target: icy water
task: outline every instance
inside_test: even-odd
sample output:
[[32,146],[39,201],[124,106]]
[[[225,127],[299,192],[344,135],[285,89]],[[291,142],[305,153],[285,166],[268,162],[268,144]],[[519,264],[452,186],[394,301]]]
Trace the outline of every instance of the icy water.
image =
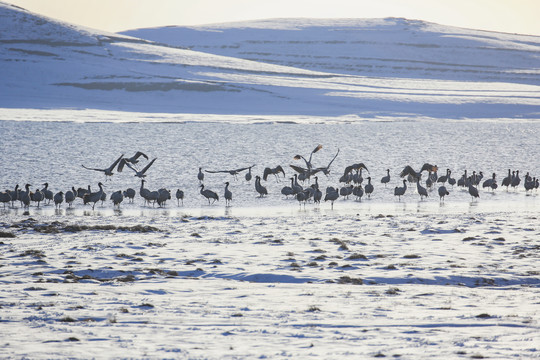
[[[464,170],[483,172],[486,179],[496,172],[499,185],[509,169],[520,170],[521,178],[529,171],[532,177],[539,175],[540,126],[538,122],[400,121],[386,122],[364,122],[337,124],[259,123],[253,124],[194,122],[172,123],[93,123],[1,121],[0,128],[2,134],[0,160],[3,168],[0,174],[0,185],[2,189],[30,183],[32,191],[47,181],[54,192],[91,185],[96,191],[98,182],[105,182],[107,193],[130,187],[139,190],[140,181],[128,167],[106,182],[103,173],[84,169],[81,165],[93,168],[106,168],[122,154],[130,156],[141,150],[156,161],[148,171],[146,187],[152,190],[167,188],[174,191],[179,188],[185,191],[185,207],[201,207],[207,202],[199,193],[198,167],[211,171],[235,169],[253,165],[253,177],[263,174],[264,168],[282,165],[287,175],[279,182],[271,175],[263,185],[267,187],[269,196],[258,200],[253,180],[248,184],[244,179],[245,172],[240,174],[237,181],[228,174],[205,174],[204,185],[222,196],[225,182],[230,181],[234,206],[294,206],[289,202],[284,201],[280,191],[283,186],[290,185],[289,179],[294,173],[289,164],[306,167],[302,160],[292,159],[297,154],[307,157],[317,144],[323,144],[323,149],[313,155],[313,166],[326,166],[339,149],[340,153],[332,165],[330,176],[318,175],[321,189],[331,186],[340,186],[338,181],[346,166],[360,162],[365,163],[370,173],[363,172],[365,186],[367,176],[371,176],[375,187],[370,203],[394,203],[393,187],[401,184],[398,174],[406,164],[418,170],[426,162],[438,165],[440,176],[449,168],[453,171],[452,177],[459,179]],[[525,194],[522,181],[517,191],[503,192],[500,187],[495,194],[480,192],[481,200],[532,202]],[[469,200],[468,192],[451,188],[446,202]],[[404,202],[416,201],[418,197],[413,184],[403,198]],[[386,188],[379,182],[389,168],[391,172],[391,181]],[[439,201],[436,190],[427,201]],[[77,112],[73,112],[72,120],[76,121]],[[139,166],[144,167],[146,160],[142,159]],[[124,120],[130,119],[127,113]]]
[[[213,122],[175,122],[129,123],[129,113],[121,116],[122,122],[77,122],[86,112],[65,111],[62,121],[0,121],[0,188],[31,183],[34,190],[47,180],[52,191],[105,183],[107,192],[141,185],[129,168],[105,182],[103,175],[80,166],[107,168],[121,153],[130,156],[139,150],[158,160],[147,172],[147,188],[181,188],[187,193],[182,207],[173,198],[163,209],[144,205],[138,194],[133,204],[123,202],[116,211],[109,200],[93,209],[77,200],[72,208],[49,205],[0,209],[0,357],[61,358],[195,358],[206,359],[297,358],[330,359],[382,357],[408,359],[431,358],[539,358],[540,330],[538,304],[540,237],[538,192],[526,193],[521,184],[516,190],[480,191],[480,198],[472,202],[466,190],[448,187],[451,193],[441,205],[435,190],[422,202],[413,187],[399,202],[393,195],[400,171],[407,163],[417,169],[426,161],[438,165],[441,173],[450,167],[456,180],[464,170],[497,174],[499,183],[510,169],[539,176],[540,124],[526,121],[378,121],[315,123],[304,119]],[[299,205],[296,200],[286,199],[279,193],[292,174],[289,164],[304,165],[293,158],[297,153],[306,156],[319,143],[324,147],[312,157],[315,166],[326,165],[340,148],[329,177],[319,176],[320,187],[336,186],[345,166],[363,161],[374,180],[375,190],[371,199],[336,201],[332,210],[330,203]],[[287,175],[279,182],[272,176],[264,183],[270,195],[259,199],[252,182],[225,174],[205,174],[204,184],[222,195],[225,181],[230,181],[234,204],[227,208],[222,200],[211,206],[198,192],[197,167],[210,170],[232,169],[256,164],[253,175],[261,175],[264,167],[284,166]],[[389,167],[392,179],[386,189],[379,181]]]

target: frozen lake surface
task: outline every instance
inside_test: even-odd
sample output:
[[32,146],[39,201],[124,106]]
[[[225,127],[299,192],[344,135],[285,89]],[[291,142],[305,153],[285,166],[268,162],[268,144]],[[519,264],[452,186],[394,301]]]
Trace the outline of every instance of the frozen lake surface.
[[[527,121],[433,121],[409,118],[380,122],[344,119],[262,117],[258,119],[226,117],[221,119],[182,115],[181,119],[157,115],[66,110],[42,111],[8,110],[1,122],[0,182],[2,189],[30,183],[32,191],[46,181],[54,192],[105,182],[107,193],[141,185],[129,168],[105,181],[103,174],[80,167],[108,167],[121,153],[130,156],[139,150],[158,160],[147,172],[147,188],[184,189],[186,196],[182,207],[173,199],[163,208],[146,206],[138,194],[133,204],[124,201],[116,211],[109,200],[93,209],[77,200],[72,208],[49,205],[0,209],[0,289],[2,357],[93,357],[100,354],[118,358],[352,358],[381,357],[411,359],[439,357],[450,358],[537,358],[540,340],[538,305],[540,233],[538,191],[526,193],[521,184],[516,190],[480,191],[480,198],[472,202],[468,192],[455,186],[441,205],[435,190],[422,202],[413,186],[399,202],[393,195],[393,187],[400,184],[399,173],[407,163],[417,169],[426,161],[451,170],[457,179],[464,170],[498,174],[499,184],[508,169],[540,175],[538,159],[540,124]],[[325,166],[340,149],[329,176],[319,175],[320,187],[337,186],[345,166],[363,161],[374,180],[375,190],[370,200],[337,199],[332,210],[330,203],[299,205],[297,201],[279,194],[293,172],[288,164],[303,165],[293,158],[297,153],[306,156],[319,143],[324,147],[313,155],[314,166]],[[225,181],[230,181],[234,204],[226,208],[222,199],[211,206],[198,192],[197,167],[212,171],[253,165],[253,175],[261,175],[265,167],[283,166],[287,177],[279,182],[271,175],[265,183],[269,196],[259,199],[253,185],[240,174],[237,181],[227,174],[205,174],[204,184],[222,194]],[[392,180],[386,189],[379,181],[389,168]],[[141,116],[153,119],[142,123]]]

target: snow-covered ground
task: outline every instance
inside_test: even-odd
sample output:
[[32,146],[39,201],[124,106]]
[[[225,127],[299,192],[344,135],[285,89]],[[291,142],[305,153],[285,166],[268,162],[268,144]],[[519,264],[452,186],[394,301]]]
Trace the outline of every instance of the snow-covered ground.
[[[142,29],[124,34],[111,34],[61,23],[0,3],[0,190],[30,184],[32,192],[46,182],[54,192],[104,183],[106,192],[141,187],[141,182],[128,167],[106,180],[104,174],[81,167],[107,168],[117,157],[143,151],[150,159],[140,158],[139,168],[156,158],[146,175],[148,189],[170,188],[173,198],[162,208],[145,204],[139,195],[115,209],[109,200],[92,208],[77,198],[73,206],[0,204],[0,358],[175,358],[206,359],[299,358],[330,359],[382,357],[408,359],[431,358],[539,358],[540,334],[538,306],[540,232],[538,190],[524,190],[525,173],[539,177],[540,95],[538,37],[458,29],[402,19],[358,20],[275,20],[185,28]],[[313,166],[326,166],[340,149],[327,177],[319,172],[320,187],[337,186],[346,165],[365,163],[364,186],[371,175],[375,189],[371,197],[339,199],[332,206],[329,202],[301,204],[280,194],[294,172],[290,165],[304,166],[294,155],[308,156],[319,143],[323,147],[312,156]],[[399,200],[394,195],[394,187],[401,184],[400,172],[406,164],[418,170],[425,161],[439,166],[439,176],[451,169],[453,178],[481,171],[486,179],[495,171],[500,188],[494,191],[479,187],[480,198],[472,200],[467,189],[448,186],[450,193],[442,203],[435,187],[421,200],[413,183]],[[253,166],[253,176],[262,175],[265,167],[283,166],[286,176],[262,181],[269,196],[258,197],[253,180],[205,171],[204,185],[220,194],[220,200],[211,206],[199,192],[198,169],[214,171]],[[520,170],[521,184],[508,190],[500,185],[509,170]],[[222,196],[227,180],[233,193],[232,206],[225,206]],[[185,191],[184,203],[178,205],[174,197],[177,188]],[[386,186],[379,181],[389,168],[392,181]]]
[[107,216],[89,211],[83,216],[63,214],[43,216],[3,213],[0,223],[3,233],[15,234],[16,238],[4,238],[0,244],[2,259],[0,298],[2,309],[0,328],[3,357],[56,358],[60,357],[169,358],[362,358],[382,356],[408,359],[431,358],[538,358],[539,331],[538,296],[538,211],[446,214],[417,213],[414,206],[410,210],[365,214],[310,212],[288,216],[171,216],[165,211]]

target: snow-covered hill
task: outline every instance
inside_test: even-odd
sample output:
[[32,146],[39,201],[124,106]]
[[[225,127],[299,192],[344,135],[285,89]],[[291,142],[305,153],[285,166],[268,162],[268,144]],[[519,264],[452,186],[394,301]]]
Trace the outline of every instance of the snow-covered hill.
[[0,108],[86,108],[129,111],[208,114],[312,115],[325,116],[357,115],[361,117],[394,116],[453,118],[495,118],[505,117],[540,118],[540,37],[535,37],[458,29],[402,19],[358,20],[319,20],[301,19],[275,20],[185,28],[141,29],[117,35],[63,23],[31,13],[17,7],[0,3]]
[[540,38],[531,36],[516,35],[464,29],[399,18],[381,19],[278,19],[189,27],[169,27],[128,30],[124,34],[215,54],[319,71],[364,76],[368,76],[487,81],[507,81],[540,84]]

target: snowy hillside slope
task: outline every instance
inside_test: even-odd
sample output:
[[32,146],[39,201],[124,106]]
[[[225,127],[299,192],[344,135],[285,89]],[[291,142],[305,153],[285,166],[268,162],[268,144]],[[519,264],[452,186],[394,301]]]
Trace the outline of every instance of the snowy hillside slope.
[[194,28],[164,28],[151,30],[151,37],[145,29],[118,35],[64,23],[28,12],[20,8],[0,3],[0,108],[85,108],[139,112],[240,115],[340,116],[355,115],[364,118],[391,116],[450,118],[540,118],[539,37],[489,33],[479,44],[480,32],[470,30],[455,35],[446,27],[397,19],[371,20],[278,20]]
[[277,19],[187,27],[178,26],[130,30],[123,34],[211,53],[282,65],[327,72],[355,75],[370,76],[487,81],[507,81],[540,84],[540,37],[455,28],[421,21],[398,18],[376,19],[301,19]]

